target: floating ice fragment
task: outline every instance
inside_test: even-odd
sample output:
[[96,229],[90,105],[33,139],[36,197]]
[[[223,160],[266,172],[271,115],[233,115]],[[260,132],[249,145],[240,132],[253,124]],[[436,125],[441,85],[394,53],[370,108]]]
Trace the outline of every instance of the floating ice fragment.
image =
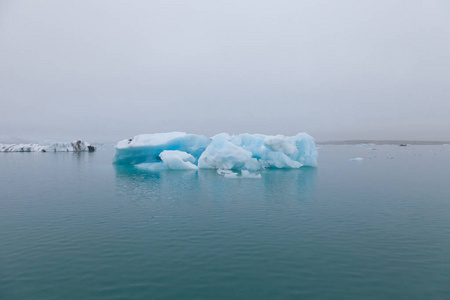
[[241,172],[241,176],[238,176],[238,173],[234,172],[230,170],[222,169],[218,169],[217,172],[218,174],[223,176],[226,178],[248,178],[259,179],[261,178],[261,174],[257,174],[251,173],[250,172],[246,170],[242,170]]
[[218,169],[217,172],[219,175],[223,175],[226,178],[238,178],[237,176],[238,174],[230,170],[220,169]]
[[241,178],[252,178],[259,179],[261,178],[261,174],[257,174],[251,173],[250,172],[246,170],[242,170],[241,173]]
[[355,157],[357,158],[348,159],[351,161],[361,161],[364,159],[360,157]]
[[197,166],[193,164],[196,160],[192,155],[186,152],[175,150],[165,150],[159,155],[165,165],[170,169],[181,170],[186,169],[197,170],[198,168]]

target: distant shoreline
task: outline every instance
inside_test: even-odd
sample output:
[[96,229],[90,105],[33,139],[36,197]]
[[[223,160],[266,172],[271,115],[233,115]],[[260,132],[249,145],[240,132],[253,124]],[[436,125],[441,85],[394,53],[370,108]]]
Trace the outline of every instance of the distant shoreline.
[[443,145],[450,144],[450,141],[422,141],[400,140],[347,140],[345,141],[326,141],[316,142],[316,144],[340,145],[352,145],[365,144],[386,145]]

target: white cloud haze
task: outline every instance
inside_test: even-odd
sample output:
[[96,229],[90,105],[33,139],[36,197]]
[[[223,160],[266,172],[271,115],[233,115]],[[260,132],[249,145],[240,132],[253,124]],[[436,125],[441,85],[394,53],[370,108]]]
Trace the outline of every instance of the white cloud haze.
[[293,134],[303,130],[320,140],[377,139],[450,140],[450,1],[386,1],[296,1],[238,0],[148,1],[49,1],[0,0],[0,139],[22,139],[37,140],[49,138],[67,139],[82,138],[91,141],[114,141],[138,134],[176,130],[211,135],[221,132],[240,133]]

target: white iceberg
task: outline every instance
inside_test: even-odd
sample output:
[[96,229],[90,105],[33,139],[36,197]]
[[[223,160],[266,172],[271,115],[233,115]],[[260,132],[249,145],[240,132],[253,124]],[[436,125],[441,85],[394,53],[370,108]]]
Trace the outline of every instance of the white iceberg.
[[96,150],[96,147],[89,144],[89,143],[79,140],[71,142],[59,142],[48,144],[0,144],[0,152],[81,152],[85,151],[92,152]]
[[186,152],[175,150],[165,150],[159,155],[162,160],[164,165],[165,165],[170,169],[175,169],[179,170],[186,169],[196,170],[199,168],[193,163],[197,160],[192,155]]
[[[303,166],[316,167],[318,156],[314,140],[311,136],[305,133],[300,133],[294,136],[288,137],[280,135],[273,136],[258,134],[247,134],[231,135],[223,133],[210,138],[200,135],[188,134],[181,132],[168,133],[148,134],[135,136],[133,139],[120,141],[116,146],[116,153],[113,161],[118,164],[125,164],[140,165],[140,168],[152,169],[156,168],[181,169],[191,169],[204,168],[226,170],[259,170],[265,168],[299,168]],[[254,175],[251,173],[241,173],[241,177]],[[227,176],[234,176],[229,172]],[[158,168],[154,165],[148,164],[158,164]]]

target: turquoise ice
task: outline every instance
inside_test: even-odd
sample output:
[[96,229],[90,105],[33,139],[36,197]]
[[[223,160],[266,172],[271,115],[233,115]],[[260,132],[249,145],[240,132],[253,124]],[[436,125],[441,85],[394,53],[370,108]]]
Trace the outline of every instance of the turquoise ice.
[[182,132],[171,132],[169,133],[145,134],[136,136],[132,139],[120,141],[116,146],[116,153],[114,159],[115,164],[131,164],[152,170],[171,169],[195,169],[199,168],[208,169],[241,170],[258,170],[266,168],[299,168],[303,166],[316,167],[318,156],[313,137],[305,133],[300,133],[294,136],[251,134],[230,135],[226,133],[222,133],[210,138],[201,135],[189,134]]

